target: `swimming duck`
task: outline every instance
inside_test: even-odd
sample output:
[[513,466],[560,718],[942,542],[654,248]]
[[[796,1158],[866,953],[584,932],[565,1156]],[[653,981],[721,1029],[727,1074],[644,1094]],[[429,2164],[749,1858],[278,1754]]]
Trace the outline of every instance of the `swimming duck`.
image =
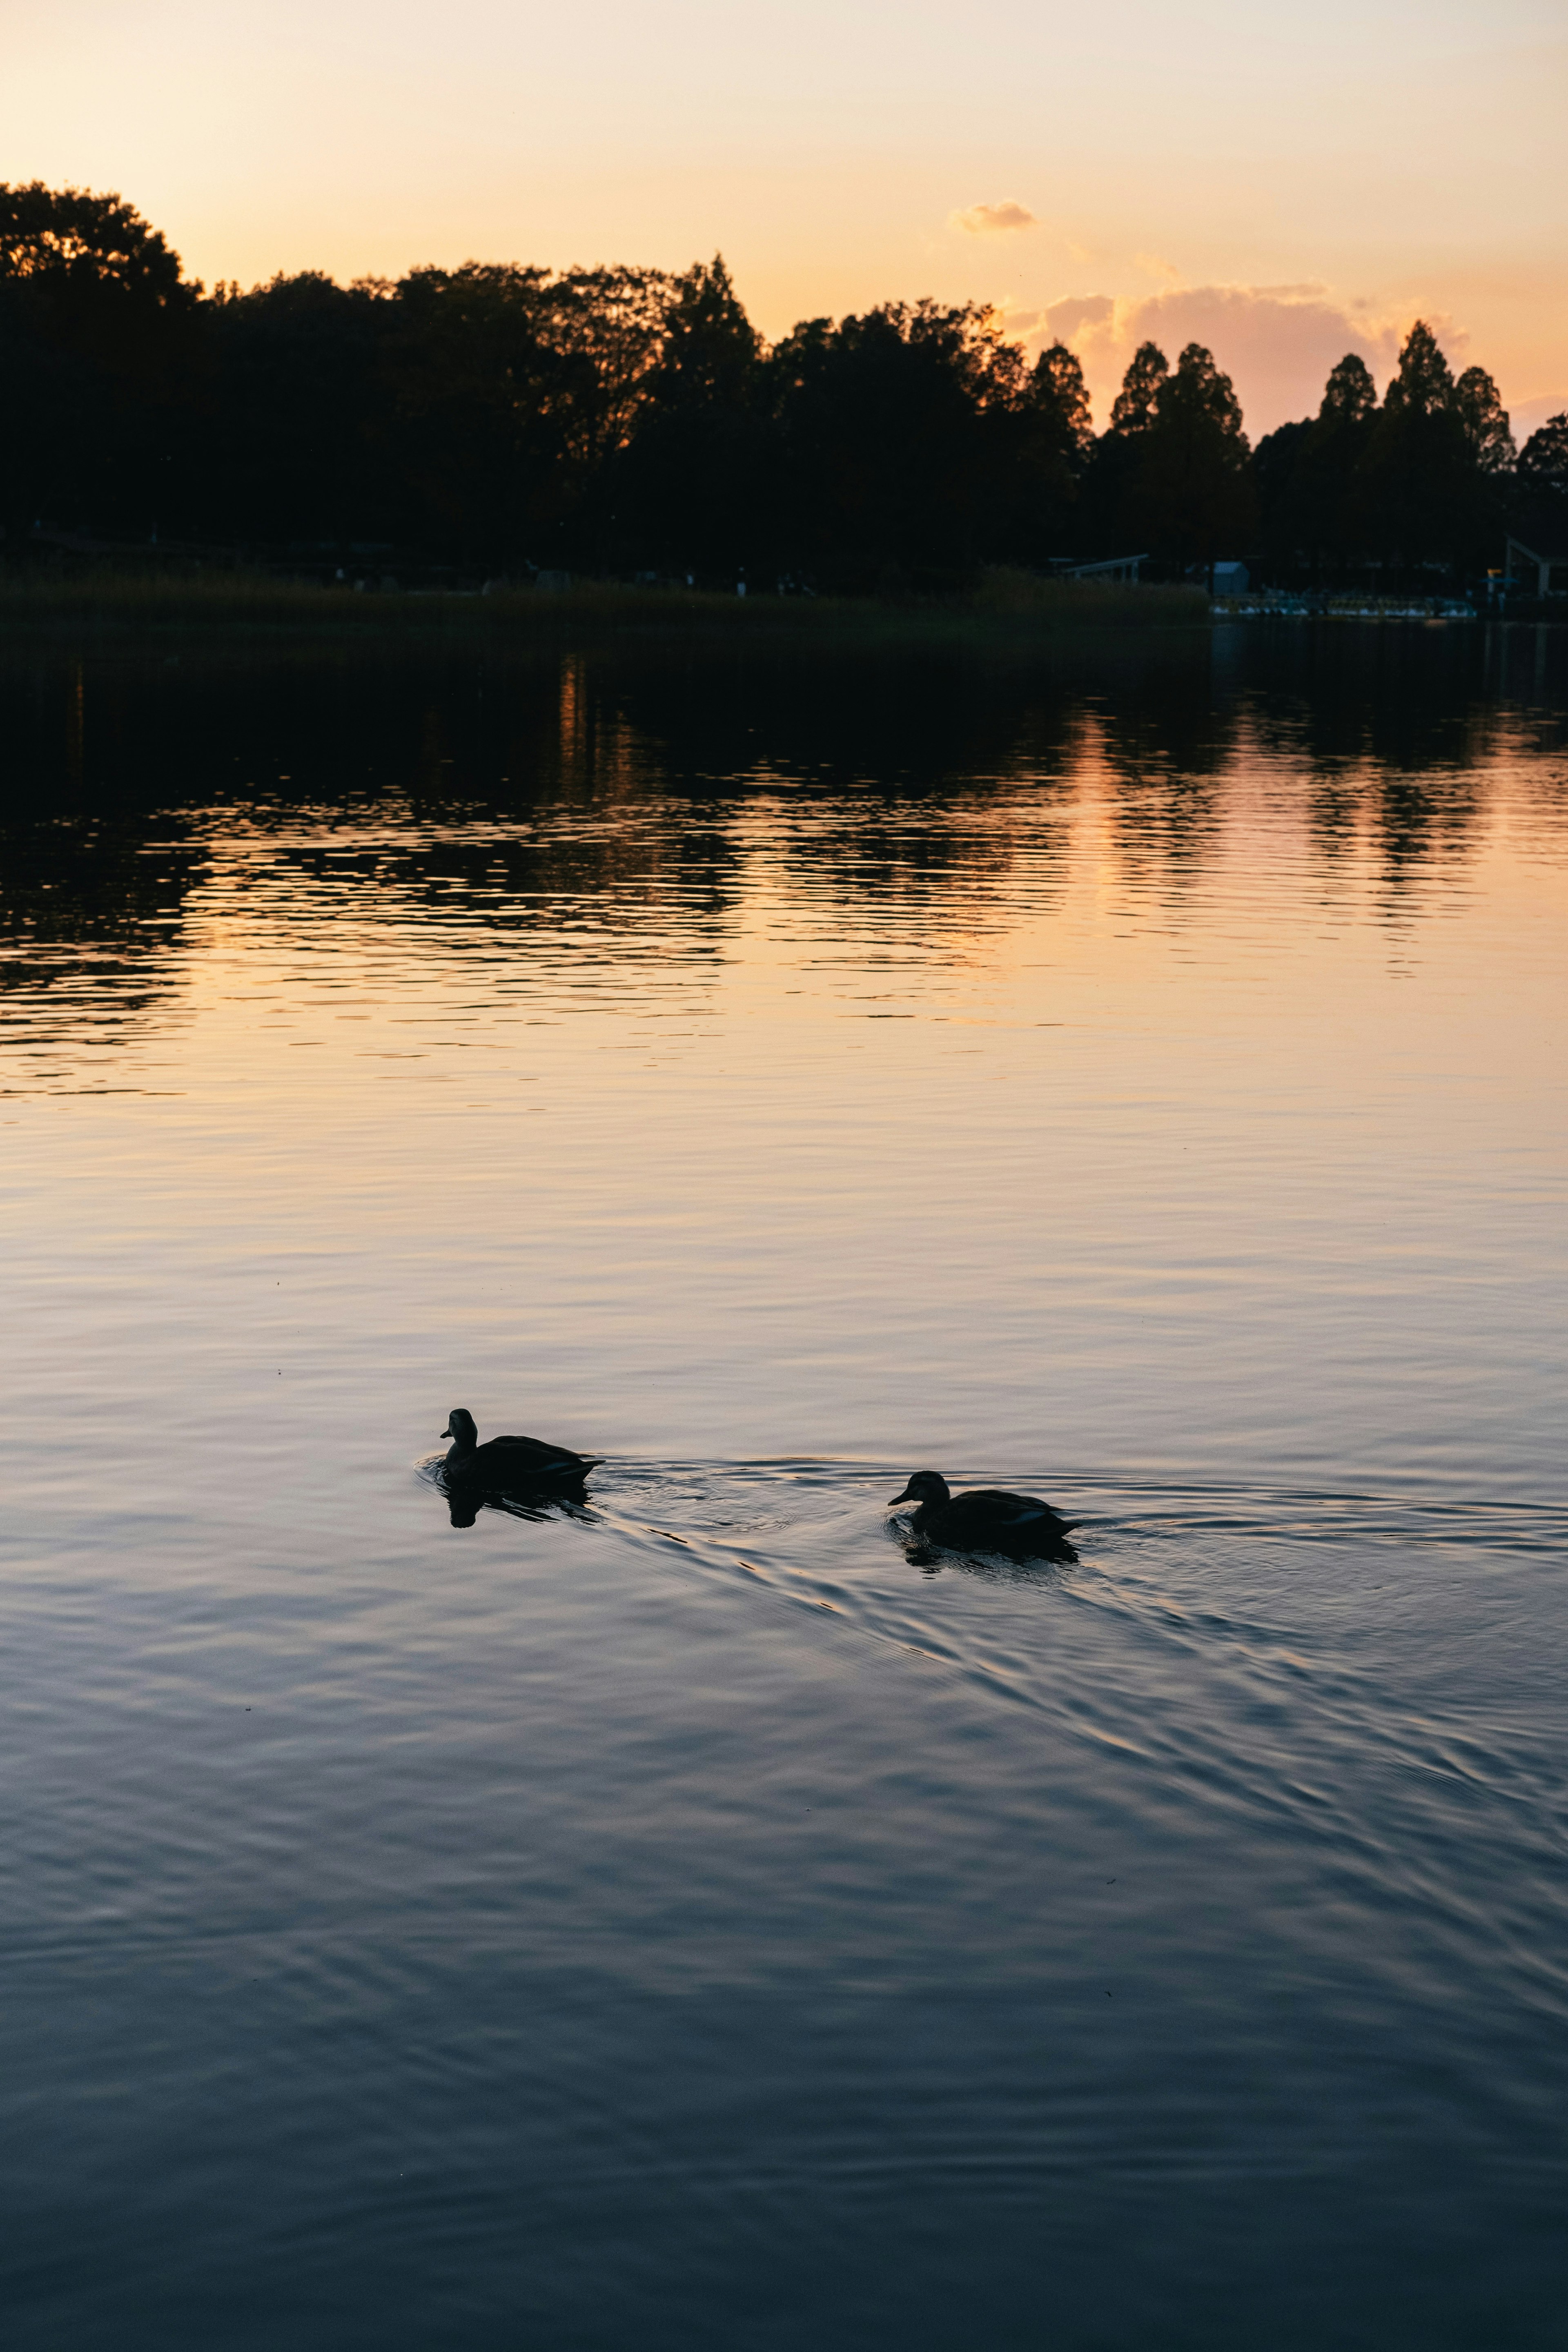
[[519,1435],[500,1435],[479,1445],[476,1420],[465,1408],[453,1409],[444,1435],[453,1441],[443,1465],[447,1481],[503,1492],[510,1489],[548,1486],[569,1488],[580,1485],[600,1458],[583,1456],[564,1447]]
[[942,1475],[931,1470],[912,1473],[902,1493],[891,1500],[890,1507],[911,1501],[917,1504],[910,1525],[918,1536],[953,1549],[987,1549],[1005,1551],[1071,1551],[1065,1539],[1078,1522],[1068,1521],[1047,1503],[1036,1497],[998,1490],[973,1490],[954,1496]]

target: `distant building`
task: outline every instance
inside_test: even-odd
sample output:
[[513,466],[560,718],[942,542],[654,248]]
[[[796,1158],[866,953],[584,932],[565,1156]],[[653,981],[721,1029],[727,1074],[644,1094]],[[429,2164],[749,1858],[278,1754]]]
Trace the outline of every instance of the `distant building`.
[[1215,562],[1212,567],[1212,593],[1215,595],[1232,596],[1245,594],[1250,588],[1250,573],[1246,562],[1238,561]]
[[1052,567],[1056,576],[1068,579],[1100,580],[1116,583],[1135,583],[1139,581],[1142,564],[1149,559],[1145,553],[1081,562],[1057,561]]
[[1503,585],[1505,591],[1517,586],[1542,598],[1556,594],[1568,594],[1568,503],[1552,500],[1529,511],[1520,519],[1517,529],[1507,536]]

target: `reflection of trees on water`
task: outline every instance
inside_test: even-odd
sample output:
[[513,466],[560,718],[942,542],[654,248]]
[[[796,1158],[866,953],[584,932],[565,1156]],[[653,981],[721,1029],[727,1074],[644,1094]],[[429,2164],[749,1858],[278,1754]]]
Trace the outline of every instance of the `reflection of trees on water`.
[[851,909],[860,930],[908,932],[910,912],[952,929],[993,928],[1000,918],[996,884],[1026,879],[1032,905],[1049,899],[1065,878],[1071,808],[1095,740],[1120,743],[1130,723],[1157,735],[1147,704],[1182,693],[1191,649],[1138,646],[1115,666],[1116,692],[1103,691],[1104,667],[1080,654],[1001,664],[949,649],[853,660],[735,660],[721,669],[695,666],[605,678],[688,803],[724,805],[730,822],[766,835],[767,864],[791,895]]
[[182,910],[194,881],[207,861],[200,845],[115,814],[90,814],[60,810],[42,819],[23,815],[0,829],[0,998],[12,1006],[26,1000],[33,1009],[27,1027],[60,1028],[66,1022],[89,1026],[104,1045],[178,994],[184,977]]
[[1340,630],[1282,634],[1247,694],[1250,722],[1263,751],[1305,760],[1311,776],[1310,819],[1314,847],[1329,868],[1368,853],[1381,877],[1405,903],[1424,871],[1460,864],[1470,855],[1493,783],[1487,772],[1517,738],[1518,712],[1488,695],[1489,649],[1479,631]]
[[[1009,920],[1017,895],[1048,905],[1065,877],[1074,810],[1085,792],[1102,801],[1110,847],[1127,881],[1177,899],[1216,856],[1227,808],[1258,751],[1300,778],[1310,839],[1324,867],[1364,855],[1404,898],[1471,856],[1500,757],[1563,748],[1563,698],[1499,699],[1519,663],[1492,634],[1323,628],[1116,647],[1049,648],[1026,659],[937,647],[873,656],[679,641],[563,656],[314,646],[140,658],[35,655],[0,672],[0,979],[38,1006],[58,994],[62,1021],[138,1021],[180,985],[177,946],[196,885],[254,852],[278,913],[327,898],[372,919],[448,928],[453,945],[544,941],[584,964],[713,958],[757,891],[855,920],[856,936],[913,936],[921,924],[982,932]],[[1528,790],[1562,793],[1562,761],[1538,761]]]
[[1156,681],[1156,690],[1143,695],[1104,695],[1097,704],[1101,758],[1107,782],[1111,836],[1123,874],[1131,883],[1157,884],[1167,901],[1194,881],[1216,851],[1222,820],[1223,776],[1237,750],[1236,707],[1231,698],[1216,695],[1208,669],[1193,665]]

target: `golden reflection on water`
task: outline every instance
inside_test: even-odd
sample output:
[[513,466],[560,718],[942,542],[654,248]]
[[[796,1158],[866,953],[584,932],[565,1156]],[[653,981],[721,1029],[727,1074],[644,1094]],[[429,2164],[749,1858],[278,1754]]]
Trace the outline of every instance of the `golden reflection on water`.
[[[83,723],[60,806],[14,857],[4,1116],[37,1268],[91,1258],[141,1283],[154,1264],[220,1359],[229,1337],[192,1290],[279,1250],[315,1269],[300,1339],[317,1380],[380,1381],[400,1349],[440,1384],[528,1380],[618,1446],[985,1456],[1131,1462],[1475,1479],[1540,1475],[1549,1310],[1563,1272],[1564,761],[1529,714],[1498,711],[1415,772],[1353,743],[1330,761],[1265,697],[1212,734],[1102,692],[1058,692],[1043,709],[995,688],[970,749],[912,782],[763,740],[742,715],[695,749],[678,733],[667,691],[574,657],[496,738],[499,782],[478,789],[446,680],[425,686],[411,785],[305,774],[310,747],[205,800],[222,734],[140,801],[75,814]],[[99,1344],[86,1300],[68,1335],[78,1363]]]

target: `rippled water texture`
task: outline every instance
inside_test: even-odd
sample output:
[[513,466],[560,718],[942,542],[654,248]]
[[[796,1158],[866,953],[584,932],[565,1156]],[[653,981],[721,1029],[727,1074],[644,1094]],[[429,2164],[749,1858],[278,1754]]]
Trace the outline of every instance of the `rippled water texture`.
[[[1564,1356],[1568,631],[1299,631],[1007,661],[659,648],[534,659],[343,648],[11,654],[0,662],[5,1181],[3,2140],[5,2341],[20,2352],[827,2352],[1558,2350],[1568,2278]],[[605,1455],[584,1510],[454,1525],[420,1469],[453,1407]],[[885,1504],[921,1465],[1044,1493],[1083,1525],[1076,1564],[906,1557]]]

